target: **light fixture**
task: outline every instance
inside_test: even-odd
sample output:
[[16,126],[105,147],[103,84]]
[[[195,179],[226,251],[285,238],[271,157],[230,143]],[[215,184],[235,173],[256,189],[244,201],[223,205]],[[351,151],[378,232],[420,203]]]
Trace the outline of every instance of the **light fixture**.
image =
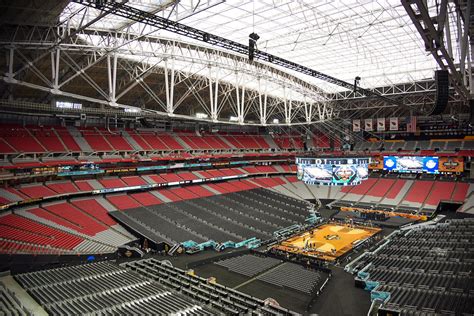
[[196,112],[196,117],[200,119],[204,119],[208,118],[208,115],[204,113],[198,112],[197,114]]

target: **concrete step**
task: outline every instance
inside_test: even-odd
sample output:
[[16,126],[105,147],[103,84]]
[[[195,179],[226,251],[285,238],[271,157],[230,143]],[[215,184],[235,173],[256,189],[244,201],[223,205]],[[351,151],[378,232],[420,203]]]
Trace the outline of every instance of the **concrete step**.
[[133,149],[138,151],[142,151],[144,150],[130,135],[127,131],[122,131],[122,137],[126,138],[125,139],[130,145]]
[[79,130],[75,127],[69,126],[67,128],[69,132],[83,152],[92,152],[94,151],[81,134]]

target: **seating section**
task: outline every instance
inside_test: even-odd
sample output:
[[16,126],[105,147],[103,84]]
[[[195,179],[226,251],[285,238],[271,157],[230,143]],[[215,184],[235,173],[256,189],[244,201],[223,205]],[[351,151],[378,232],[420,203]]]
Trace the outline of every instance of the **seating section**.
[[[76,152],[91,150],[103,152],[118,152],[139,150],[150,151],[219,150],[266,150],[277,146],[283,150],[304,150],[304,141],[300,135],[249,135],[244,133],[218,134],[208,134],[198,135],[193,132],[183,132],[179,131],[168,133],[155,131],[115,130],[108,130],[102,127],[79,127],[77,131],[71,132],[75,128],[26,126],[4,124],[0,129],[0,153],[49,153]],[[393,153],[402,150],[410,152],[416,150],[423,155],[435,155],[435,149],[441,152],[456,152],[460,155],[469,156],[474,153],[474,140],[432,140],[371,142],[363,141],[355,144],[354,151],[365,151]],[[326,134],[316,133],[313,138],[307,141],[308,145],[318,149],[327,149],[333,146],[337,151],[342,143],[337,139],[331,140]],[[77,144],[85,141],[85,146]]]
[[[117,224],[116,218],[130,226],[140,233],[146,232],[151,234],[151,239],[173,243],[185,241],[185,237],[197,241],[205,241],[211,239],[218,241],[239,241],[252,237],[267,238],[280,227],[303,222],[307,214],[306,203],[261,188],[249,179],[227,183],[189,186],[127,194],[117,194],[109,195],[104,198],[76,198],[66,202],[56,202],[18,211],[18,215],[9,214],[22,221],[13,221],[14,227],[5,229],[0,236],[0,253],[31,253],[35,254],[66,253],[92,253],[111,252],[115,247],[127,243],[135,238]],[[143,220],[135,219],[133,209],[148,207],[152,210],[160,204],[176,200],[180,202],[173,203],[173,207],[156,220],[167,225],[162,231],[146,226],[148,213],[136,215]],[[217,199],[209,204],[209,209],[194,202],[200,198],[212,197],[219,192],[239,192],[235,196],[237,201],[233,201],[228,198]],[[29,197],[8,187],[0,192],[11,200],[11,195],[21,200]],[[218,214],[223,204],[230,208],[228,214]],[[240,207],[248,209],[250,213],[237,215]],[[50,188],[62,191],[63,182]],[[114,211],[132,209],[132,213]],[[66,182],[66,186],[72,186],[72,182]],[[239,220],[229,218],[235,215]],[[74,185],[81,189],[77,181]],[[109,216],[110,212],[114,213],[114,217]],[[176,225],[183,225],[179,230]],[[187,231],[188,226],[193,229]],[[47,234],[42,233],[45,228]],[[216,191],[217,186],[221,191]]]
[[17,152],[15,148],[7,143],[3,138],[0,138],[0,152],[6,154],[16,153]]
[[138,176],[129,176],[125,177],[121,177],[121,179],[125,185],[126,186],[135,186],[144,185],[148,184],[144,179]]
[[[277,193],[262,189],[255,189],[248,191],[243,191],[197,198],[197,194],[191,199],[187,199],[182,192],[177,194],[185,199],[177,202],[131,208],[121,212],[111,212],[113,217],[156,242],[166,242],[170,244],[175,244],[190,240],[201,242],[212,240],[217,242],[234,241],[240,241],[254,237],[264,240],[269,239],[275,230],[303,222],[308,214],[306,202],[295,200]],[[160,194],[164,194],[167,190],[160,190]]]
[[19,299],[16,296],[14,292],[7,288],[3,282],[0,282],[0,310],[3,315],[33,315],[33,313],[25,307],[23,305]]
[[106,197],[108,201],[114,205],[116,207],[121,210],[132,208],[140,207],[141,205],[135,200],[126,194],[120,194],[116,195],[109,195]]
[[[93,151],[132,151],[136,149],[141,149],[147,151],[165,151],[189,149],[194,150],[228,150],[232,149],[259,150],[272,148],[276,144],[269,144],[265,138],[270,136],[250,135],[237,133],[224,135],[212,134],[197,135],[193,133],[185,132],[161,133],[148,131],[118,130],[107,130],[103,128],[91,127],[81,127],[71,134],[69,130],[63,127],[22,127],[18,125],[6,125],[0,129],[0,152],[5,153],[28,152],[42,153],[47,152],[78,152],[82,150],[78,143],[78,138],[85,142]],[[304,148],[300,135],[275,137],[275,142],[280,145],[280,149]],[[319,142],[324,147],[328,140]]]
[[385,196],[385,198],[390,199],[395,199],[399,194],[402,189],[406,183],[406,181],[402,179],[397,179],[395,183],[392,185]]
[[59,181],[55,182],[50,182],[46,184],[48,188],[54,191],[59,194],[69,193],[78,192],[78,188],[70,181]]
[[58,127],[53,128],[58,136],[58,138],[67,150],[67,151],[72,152],[80,152],[81,150],[80,146],[77,143],[74,138],[69,132],[66,128]]
[[[180,292],[184,295],[212,308],[214,314],[237,315],[244,315],[248,314],[261,315],[296,315],[296,313],[278,306],[267,304],[262,300],[216,283],[210,283],[205,279],[198,276],[190,275],[185,271],[181,269],[173,267],[161,261],[154,259],[144,259],[146,260],[132,261],[121,265],[148,278],[154,280],[162,285]],[[196,313],[201,315],[201,310]]]
[[139,203],[144,206],[148,206],[155,205],[163,203],[163,201],[162,201],[155,196],[149,192],[139,192],[141,193],[136,193],[130,194],[131,197]]
[[105,230],[106,226],[100,223],[84,213],[75,207],[71,204],[64,202],[60,203],[57,203],[44,206],[42,212],[35,212],[35,214],[39,216],[55,222],[60,225],[70,228],[87,235],[93,236],[100,232]]
[[141,315],[178,314],[192,311],[197,314],[208,315],[214,315],[215,311],[176,291],[166,288],[156,281],[111,263],[104,262],[29,273],[16,275],[15,279],[23,286],[32,297],[36,299],[49,314],[56,315],[100,314],[107,313],[122,315],[140,314]]
[[0,138],[7,146],[3,145],[2,147],[6,147],[7,152],[9,152],[9,147],[14,149],[14,152],[35,153],[43,153],[47,151],[27,129],[20,126],[18,126],[3,124],[0,128]]
[[304,148],[304,144],[301,138],[301,135],[290,135],[292,136],[284,135],[275,135],[273,139],[278,146],[282,149],[302,149]]
[[131,134],[132,138],[145,150],[169,150],[169,147],[164,143],[153,133],[133,133],[135,134]]
[[67,151],[63,145],[54,131],[50,129],[42,129],[30,128],[29,130],[31,134],[36,140],[39,144],[49,152],[57,152],[61,153]]
[[82,198],[80,199],[71,200],[72,205],[93,217],[97,220],[109,226],[113,226],[117,224],[113,219],[113,218],[108,215],[108,211],[94,198]]
[[434,184],[429,195],[426,199],[425,204],[431,205],[436,207],[440,201],[441,201],[445,200],[450,201],[454,191],[456,184],[457,183],[451,182],[446,182],[438,181],[434,183]]
[[469,186],[469,184],[467,183],[463,183],[459,182],[455,184],[457,185],[456,186],[451,198],[454,201],[459,202],[463,202],[466,198],[468,194]]
[[50,196],[56,195],[56,192],[41,184],[32,184],[30,185],[26,185],[22,186],[19,190],[23,193],[32,198],[36,198]]
[[104,151],[108,152],[114,150],[110,144],[99,132],[92,128],[93,129],[82,129],[80,130],[83,137],[94,151]]
[[102,186],[105,188],[112,188],[125,187],[127,186],[120,178],[116,177],[107,177],[109,178],[104,178],[98,181],[102,184]]
[[216,265],[221,266],[226,268],[230,271],[241,274],[248,277],[252,277],[278,265],[282,261],[269,257],[261,257],[247,254],[242,256],[234,257],[215,262]]
[[300,182],[293,184],[284,184],[280,186],[276,186],[275,189],[285,194],[292,196],[298,196],[307,199],[311,199],[315,197],[322,199],[335,199],[329,204],[332,206],[351,206],[355,207],[393,210],[412,213],[423,212],[427,214],[433,212],[441,201],[460,202],[464,202],[468,194],[469,187],[468,183],[440,180],[409,180],[384,177],[382,178],[370,178],[359,185],[355,186],[333,187],[306,185]]
[[392,187],[396,181],[396,180],[386,178],[388,179],[379,179],[376,184],[375,184],[368,190],[366,194],[371,196],[378,197],[382,198],[383,197],[387,194]]
[[110,132],[106,130],[98,130],[99,132],[107,142],[114,150],[121,151],[130,151],[134,149],[131,146],[122,135],[120,131],[116,131]]
[[313,270],[306,269],[305,267],[292,263],[285,263],[264,274],[257,277],[258,280],[281,287],[302,292],[308,294],[312,294],[324,283],[325,279],[320,272]]
[[[10,188],[0,189],[0,204],[6,204],[31,198],[37,198],[53,196],[62,194],[91,191],[106,188],[113,188],[135,186],[173,182],[189,181],[201,178],[217,178],[245,174],[240,168],[226,168],[204,171],[185,172],[171,173],[155,174],[140,176],[108,177],[96,179],[69,181],[63,180],[23,185],[18,188]],[[277,177],[258,180],[254,182],[242,181],[216,185],[212,185],[219,193],[226,193],[258,187],[271,187],[284,183]],[[246,174],[255,174],[285,172],[293,172],[293,165],[289,166],[284,165],[282,166],[277,165],[273,166],[245,167]],[[113,200],[119,204],[118,208],[123,209],[129,207],[137,207],[134,202],[124,198],[126,201],[122,203],[116,199]],[[186,194],[181,198],[195,198],[193,192],[182,191]],[[171,194],[171,201],[179,200],[174,193],[164,193]],[[208,196],[209,192],[205,189],[199,188],[200,192]],[[290,181],[297,181],[296,178]]]
[[[17,282],[51,315],[111,314],[116,315],[163,315],[167,314],[180,315],[188,314],[195,315],[209,315],[224,314],[228,315],[249,314],[282,315],[295,315],[295,313],[280,307],[267,305],[264,301],[218,284],[208,283],[206,279],[188,274],[183,270],[171,266],[155,259],[145,259],[117,265],[111,262],[100,262],[20,274],[14,276]],[[19,304],[11,304],[18,307],[22,310]]]
[[363,141],[359,142],[354,145],[354,151],[362,151],[381,152],[394,153],[400,150],[408,152],[413,152],[417,151],[423,155],[434,155],[436,150],[442,153],[453,152],[457,152],[458,154],[468,156],[473,149],[474,151],[474,141],[470,140],[463,140],[429,140],[407,141],[400,140],[381,142],[371,142]]
[[429,181],[423,181],[419,180],[421,181],[415,181],[411,188],[405,197],[405,200],[409,202],[413,202],[422,204],[427,197],[434,183],[435,182]]
[[[82,242],[83,238],[39,223],[21,216],[13,214],[8,214],[0,217],[0,237],[2,241],[5,241],[18,244],[18,252],[24,253],[22,252],[30,253],[33,249],[26,249],[26,246],[38,246],[36,250],[47,250],[47,248],[51,248],[57,251],[65,251],[72,250]],[[3,251],[9,251],[8,246],[0,250]],[[49,253],[48,251],[44,251],[45,253]],[[19,247],[23,245],[24,247]]]
[[400,231],[391,237],[387,243],[375,251],[364,256],[356,263],[355,270],[359,278],[366,282],[374,281],[380,284],[373,291],[391,293],[388,299],[380,309],[386,311],[396,311],[402,314],[422,315],[419,313],[459,315],[472,313],[474,306],[474,278],[472,274],[474,255],[472,251],[472,244],[474,240],[474,218],[454,219],[434,225],[420,227],[411,231]]

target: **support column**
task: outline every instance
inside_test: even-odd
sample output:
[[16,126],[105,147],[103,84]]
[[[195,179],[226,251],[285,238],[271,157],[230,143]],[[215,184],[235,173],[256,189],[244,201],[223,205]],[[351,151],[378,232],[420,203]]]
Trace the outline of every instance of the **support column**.
[[116,85],[117,63],[117,55],[113,52],[112,61],[110,55],[107,56],[108,73],[109,95],[109,105],[115,107],[116,105]]
[[209,71],[209,78],[208,76],[209,82],[209,93],[210,107],[211,111],[210,112],[212,113],[214,107],[213,102],[214,104],[213,91],[213,85],[212,74],[212,70],[210,65],[208,65]]
[[52,90],[53,94],[57,94],[59,91],[59,69],[60,53],[60,49],[58,48],[55,50],[51,51],[51,61],[52,81],[53,85]]
[[244,117],[245,111],[244,107],[245,101],[245,86],[242,86],[241,91],[241,98],[239,108],[239,113],[238,120],[240,124],[243,124],[244,122]]
[[174,58],[171,63],[171,79],[170,86],[169,90],[170,90],[169,96],[169,100],[167,103],[167,110],[168,114],[173,114],[174,112],[174,97],[175,77],[175,67]]
[[[211,109],[211,118],[213,121],[217,121],[217,117],[218,101],[218,93],[219,81],[218,74],[218,70],[217,68],[215,82],[215,86],[213,94],[214,100],[212,105],[214,106]],[[212,87],[211,88],[212,90]]]
[[259,102],[259,106],[260,122],[262,125],[266,125],[266,118],[267,106],[267,102],[266,83],[265,86],[264,98],[262,102],[261,83],[261,78],[258,78],[258,84]]
[[15,48],[11,47],[9,49],[8,65],[8,69],[7,78],[11,80],[13,79],[14,75],[13,71],[14,57],[14,49]]
[[213,121],[217,121],[218,99],[218,72],[216,72],[215,82],[215,86],[213,86],[214,83],[212,77],[212,69],[211,65],[208,65],[209,71],[209,90],[210,108],[211,118]]
[[290,124],[291,122],[291,115],[292,105],[291,96],[289,101],[288,99],[286,86],[284,87],[284,100],[285,122],[286,124]]
[[308,123],[312,122],[311,121],[313,109],[313,105],[311,102],[308,106],[306,99],[306,94],[304,97],[304,102],[305,114],[306,122]]

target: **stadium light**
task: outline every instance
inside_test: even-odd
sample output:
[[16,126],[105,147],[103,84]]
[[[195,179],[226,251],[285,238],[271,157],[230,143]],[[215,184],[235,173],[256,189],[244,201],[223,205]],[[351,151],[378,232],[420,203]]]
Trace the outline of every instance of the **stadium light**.
[[273,118],[273,123],[276,124],[280,123],[279,122],[279,119],[275,118],[274,120]]
[[124,111],[127,113],[140,113],[141,111],[141,109],[139,108],[124,108]]
[[229,121],[234,121],[234,122],[238,121],[238,117],[234,116],[230,116]]
[[196,117],[200,119],[204,119],[208,118],[208,115],[204,113],[198,112],[197,114],[196,112]]
[[250,34],[249,35],[249,44],[248,57],[250,61],[252,61],[254,60],[255,52],[256,48],[257,50],[257,42],[260,37],[255,33],[254,32]]

